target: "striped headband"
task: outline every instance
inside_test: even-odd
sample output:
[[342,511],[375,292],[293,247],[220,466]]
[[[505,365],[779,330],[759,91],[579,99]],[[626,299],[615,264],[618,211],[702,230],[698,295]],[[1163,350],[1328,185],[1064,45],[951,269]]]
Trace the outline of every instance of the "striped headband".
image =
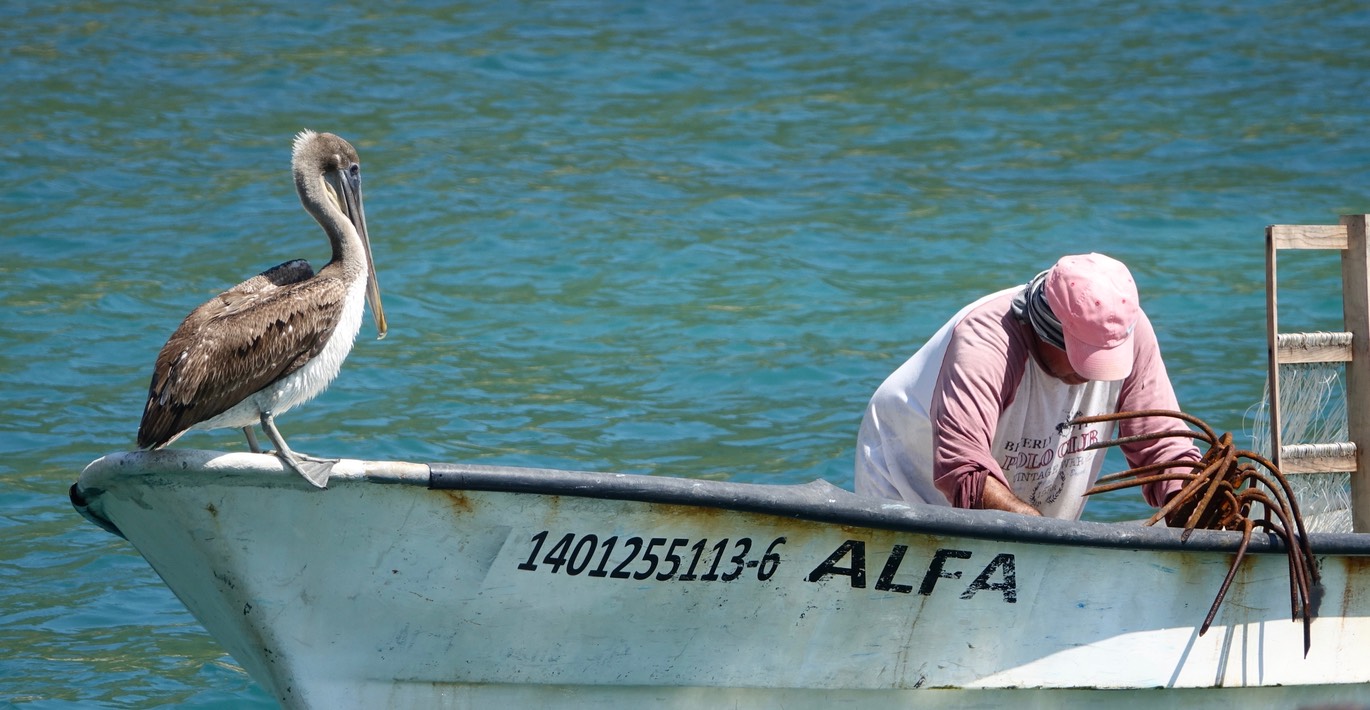
[[1030,324],[1038,337],[1049,344],[1064,350],[1065,342],[1061,323],[1052,311],[1046,299],[1044,285],[1049,269],[1043,271],[1033,278],[1013,300],[1011,305],[1014,316],[1019,320]]

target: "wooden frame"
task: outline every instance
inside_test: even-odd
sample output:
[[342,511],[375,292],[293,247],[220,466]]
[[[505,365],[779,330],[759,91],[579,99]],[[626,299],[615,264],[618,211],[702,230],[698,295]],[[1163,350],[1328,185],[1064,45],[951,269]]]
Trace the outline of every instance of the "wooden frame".
[[[1353,530],[1370,533],[1370,457],[1359,457],[1358,452],[1370,444],[1370,414],[1361,405],[1370,401],[1370,289],[1370,237],[1367,233],[1367,215],[1342,215],[1339,225],[1270,225],[1266,231],[1267,336],[1270,398],[1269,417],[1272,461],[1286,473],[1351,472]],[[1344,334],[1284,334],[1279,331],[1277,299],[1277,252],[1286,249],[1337,250],[1341,252]],[[1279,366],[1302,362],[1345,362],[1348,429],[1348,442],[1330,442],[1284,446],[1281,437]]]

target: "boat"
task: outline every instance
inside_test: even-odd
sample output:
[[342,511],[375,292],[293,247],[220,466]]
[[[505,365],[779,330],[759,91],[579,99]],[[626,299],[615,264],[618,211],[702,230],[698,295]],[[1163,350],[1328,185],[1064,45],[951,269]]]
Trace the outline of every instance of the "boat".
[[[1370,535],[1360,532],[1308,534],[1322,580],[1310,628],[1291,609],[1290,563],[1284,540],[1261,532],[1253,536],[1207,631],[1202,624],[1243,543],[1239,532],[1049,519],[864,498],[826,482],[774,485],[626,474],[447,463],[341,460],[320,490],[267,454],[168,449],[107,454],[88,465],[71,488],[72,503],[87,519],[131,543],[206,629],[266,691],[287,708],[708,706],[769,707],[1154,707],[1370,705]],[[1366,465],[1351,447],[1308,450],[1304,466],[1350,466],[1359,492]],[[1339,233],[1365,245],[1364,219]]]
[[773,485],[635,475],[468,465],[343,461],[321,491],[266,454],[166,450],[112,454],[90,464],[73,489],[73,500],[88,518],[130,541],[211,634],[282,706],[294,708],[695,706],[804,707],[917,705],[967,707],[1030,700],[1062,707],[1109,702],[1175,702],[1198,708],[1258,697],[1262,703],[1370,700],[1370,535],[1312,534],[1325,588],[1305,658],[1302,623],[1291,620],[1287,560],[1277,540],[1257,535],[1208,633],[1197,630],[1239,544],[1238,533],[1199,530],[1182,543],[1177,529],[1035,518],[864,498],[827,483]]

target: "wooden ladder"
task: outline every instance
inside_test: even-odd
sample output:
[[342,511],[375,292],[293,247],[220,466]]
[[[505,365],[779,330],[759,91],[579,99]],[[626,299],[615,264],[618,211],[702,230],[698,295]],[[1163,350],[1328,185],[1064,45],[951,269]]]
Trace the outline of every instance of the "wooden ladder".
[[[1369,215],[1342,215],[1339,225],[1270,225],[1266,232],[1266,276],[1270,443],[1272,461],[1286,474],[1309,474],[1351,471],[1351,500],[1353,531],[1370,533],[1370,456],[1358,456],[1370,446],[1370,413],[1365,405],[1370,403],[1370,306],[1370,235],[1366,234]],[[1276,256],[1281,249],[1339,250],[1341,254],[1343,317],[1345,332],[1314,334],[1303,333],[1281,334],[1278,327]],[[1280,408],[1279,369],[1282,364],[1344,362],[1348,441],[1282,445]]]

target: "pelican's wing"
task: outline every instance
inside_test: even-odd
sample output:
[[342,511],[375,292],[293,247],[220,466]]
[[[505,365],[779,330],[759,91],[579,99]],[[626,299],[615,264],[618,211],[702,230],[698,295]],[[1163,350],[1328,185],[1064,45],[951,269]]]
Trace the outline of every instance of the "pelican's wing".
[[191,427],[220,414],[266,386],[298,369],[321,351],[338,322],[347,285],[341,279],[311,278],[313,271],[302,259],[277,266],[223,293],[193,311],[170,338],[157,357],[138,436],[138,445],[143,448],[162,447]]

